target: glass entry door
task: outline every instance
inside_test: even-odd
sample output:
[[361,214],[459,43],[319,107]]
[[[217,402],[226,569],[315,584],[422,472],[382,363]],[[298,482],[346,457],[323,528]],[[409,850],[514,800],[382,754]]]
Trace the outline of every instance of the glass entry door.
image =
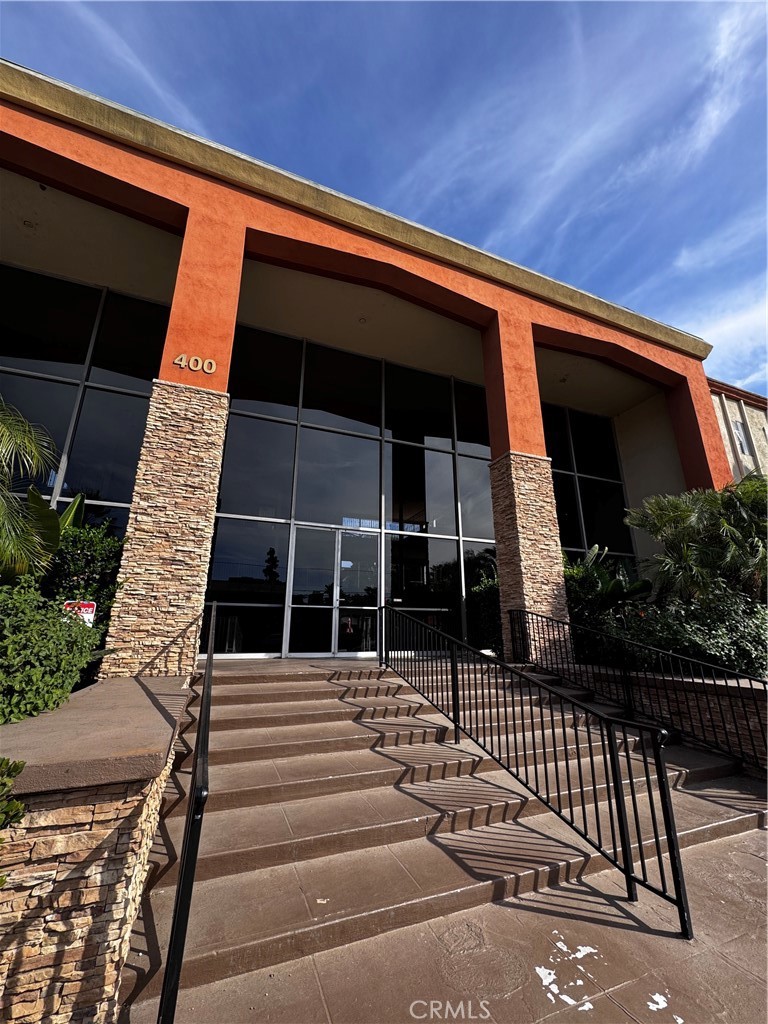
[[293,549],[289,622],[287,630],[287,655],[330,655],[355,656],[375,653],[377,645],[377,617],[379,586],[379,539],[377,534],[329,528],[296,527]]

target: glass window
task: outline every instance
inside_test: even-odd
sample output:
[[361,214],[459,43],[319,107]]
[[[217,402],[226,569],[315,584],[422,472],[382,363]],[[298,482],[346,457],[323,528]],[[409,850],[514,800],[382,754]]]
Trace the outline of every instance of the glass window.
[[106,298],[88,377],[91,382],[150,393],[152,380],[158,376],[169,318],[169,309],[162,305],[111,293]]
[[464,382],[455,381],[454,386],[457,438],[457,451],[463,454],[490,458],[491,453],[490,449],[489,432],[485,392],[484,388]]
[[385,448],[385,475],[384,480],[387,527],[391,529],[452,535],[456,533],[455,500],[453,473],[453,459],[452,455],[404,445],[387,444]]
[[377,627],[376,620],[376,611],[361,611],[344,608],[340,610],[338,625],[337,648],[339,652],[370,652],[376,650]]
[[463,548],[466,596],[467,642],[472,646],[481,650],[492,650],[501,655],[501,618],[498,587],[492,584],[497,578],[496,549],[494,545],[484,545],[473,542],[465,542]]
[[336,554],[336,531],[297,528],[295,542],[292,602],[296,604],[317,605],[328,605],[333,603],[335,554]]
[[569,438],[567,411],[563,408],[547,404],[542,404],[542,414],[547,454],[552,461],[552,468],[558,470],[573,471],[573,466]]
[[[124,538],[129,515],[129,509],[125,507],[115,507],[86,503],[84,509],[84,523],[95,526],[108,525],[108,535]],[[60,501],[57,506],[60,514],[65,508],[67,503]]]
[[399,440],[405,440],[444,449],[451,449],[453,436],[450,379],[399,366],[386,365],[385,423],[387,436]]
[[379,537],[371,534],[342,533],[341,538],[339,578],[339,604],[349,606],[378,606],[378,559]]
[[296,428],[291,425],[231,414],[228,426],[219,494],[219,511],[227,513],[289,519],[290,515]]
[[618,553],[632,553],[632,545],[628,527],[623,522],[626,511],[622,484],[590,479],[579,478],[587,549],[595,544]]
[[289,649],[291,653],[323,653],[331,651],[333,617],[333,610],[329,608],[292,608],[289,643]]
[[302,343],[294,339],[272,334],[239,325],[235,332],[229,382],[232,410],[259,413],[296,420],[299,396],[302,350]]
[[[265,607],[236,607],[218,606],[217,611],[216,629],[214,641],[214,653],[220,654],[251,653],[280,654],[282,647],[282,640],[284,612],[283,608]],[[209,612],[205,614],[203,623],[201,653],[206,653],[207,647]]]
[[616,480],[620,479],[619,463],[611,419],[604,417],[571,410],[569,414],[577,472],[583,474]]
[[[8,374],[0,374],[0,392],[6,403],[14,407],[31,423],[42,426],[52,438],[58,454],[62,452],[77,396],[77,386]],[[45,493],[52,493],[58,465],[58,461],[45,476],[34,481],[35,485]],[[20,478],[14,481],[14,489],[25,489],[31,481]]]
[[300,432],[298,476],[296,506],[296,518],[308,522],[331,523],[354,528],[365,527],[379,528],[379,441],[302,428]]
[[101,295],[100,290],[23,270],[0,265],[0,288],[3,298],[0,304],[0,364],[32,371],[75,379],[81,378]]
[[561,546],[565,548],[582,548],[583,544],[578,509],[578,502],[575,481],[575,477],[554,471],[553,476],[553,482],[557,516]]
[[462,531],[465,536],[494,538],[494,531],[490,485],[489,465],[483,460],[459,456],[457,460],[458,480],[462,514]]
[[302,401],[302,421],[316,424],[379,435],[381,427],[381,364],[375,360],[308,343],[306,351],[304,386]]
[[396,606],[401,605],[405,608],[457,608],[460,597],[460,583],[457,542],[448,540],[389,535],[386,540],[387,550],[387,596]]
[[131,501],[134,480],[145,429],[148,407],[148,399],[88,389],[85,395],[66,472],[63,494],[68,497],[83,492],[89,498],[126,503]]
[[210,570],[208,595],[210,600],[245,602],[261,604],[283,604],[287,577],[289,527],[284,525],[217,517]]

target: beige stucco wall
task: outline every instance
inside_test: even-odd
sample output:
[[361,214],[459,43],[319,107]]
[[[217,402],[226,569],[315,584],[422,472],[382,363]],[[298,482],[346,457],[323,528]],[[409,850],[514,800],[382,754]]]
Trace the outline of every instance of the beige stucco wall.
[[[615,417],[615,430],[624,479],[628,507],[636,507],[648,496],[663,493],[675,494],[686,489],[674,434],[667,409],[665,396],[660,392]],[[659,548],[646,534],[635,532],[634,539],[638,558],[649,558]]]
[[170,233],[99,206],[6,170],[0,170],[0,260],[30,269],[57,275],[84,283],[113,289],[133,296],[171,304],[181,249],[181,238]]
[[[755,470],[764,473],[768,472],[768,415],[764,410],[744,404],[730,397],[714,393],[712,397],[718,422],[734,477],[737,481],[748,472]],[[751,454],[742,453],[735,445],[731,432],[733,421],[746,422],[751,442]],[[726,423],[723,410],[723,404],[731,424],[731,431]]]

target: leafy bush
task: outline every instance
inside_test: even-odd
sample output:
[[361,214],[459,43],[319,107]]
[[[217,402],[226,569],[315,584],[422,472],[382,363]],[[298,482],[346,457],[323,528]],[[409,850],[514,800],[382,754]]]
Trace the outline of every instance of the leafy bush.
[[117,588],[116,580],[122,551],[122,540],[110,534],[110,523],[103,523],[97,526],[88,525],[70,529],[63,533],[59,547],[53,556],[41,583],[41,591],[45,596],[57,599],[60,603],[66,600],[96,601],[95,627],[99,630],[100,638],[105,634]]
[[0,586],[0,724],[19,720],[61,706],[79,680],[99,641],[99,632],[87,626],[75,614],[63,612],[60,601],[44,598],[31,577],[22,577],[16,586]]
[[[26,762],[20,761],[11,761],[7,758],[0,758],[0,832],[9,827],[21,821],[25,812],[25,808],[22,802],[14,799],[9,799],[14,780],[21,772]],[[0,875],[0,888],[4,887],[6,880],[6,875]],[[5,841],[0,836],[0,846]]]

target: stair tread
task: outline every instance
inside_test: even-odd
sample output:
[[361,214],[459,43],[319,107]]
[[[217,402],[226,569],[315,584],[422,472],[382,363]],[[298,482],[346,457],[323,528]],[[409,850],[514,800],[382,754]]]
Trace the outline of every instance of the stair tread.
[[318,722],[280,726],[269,726],[211,732],[210,738],[210,750],[219,750],[270,743],[275,744],[299,741],[309,742],[314,739],[323,739],[368,736],[374,744],[382,733],[401,733],[405,735],[409,732],[438,727],[445,723],[441,715],[421,713],[417,716],[402,716],[398,718],[360,721],[349,720]]
[[367,708],[398,708],[418,710],[424,703],[415,694],[413,699],[402,698],[398,696],[346,698],[340,699],[335,697],[324,700],[296,701],[232,704],[211,704],[211,720],[236,716],[239,711],[246,717],[257,712],[259,716],[265,717],[289,714],[294,716],[305,715],[309,717],[325,712],[346,709],[363,711]]

